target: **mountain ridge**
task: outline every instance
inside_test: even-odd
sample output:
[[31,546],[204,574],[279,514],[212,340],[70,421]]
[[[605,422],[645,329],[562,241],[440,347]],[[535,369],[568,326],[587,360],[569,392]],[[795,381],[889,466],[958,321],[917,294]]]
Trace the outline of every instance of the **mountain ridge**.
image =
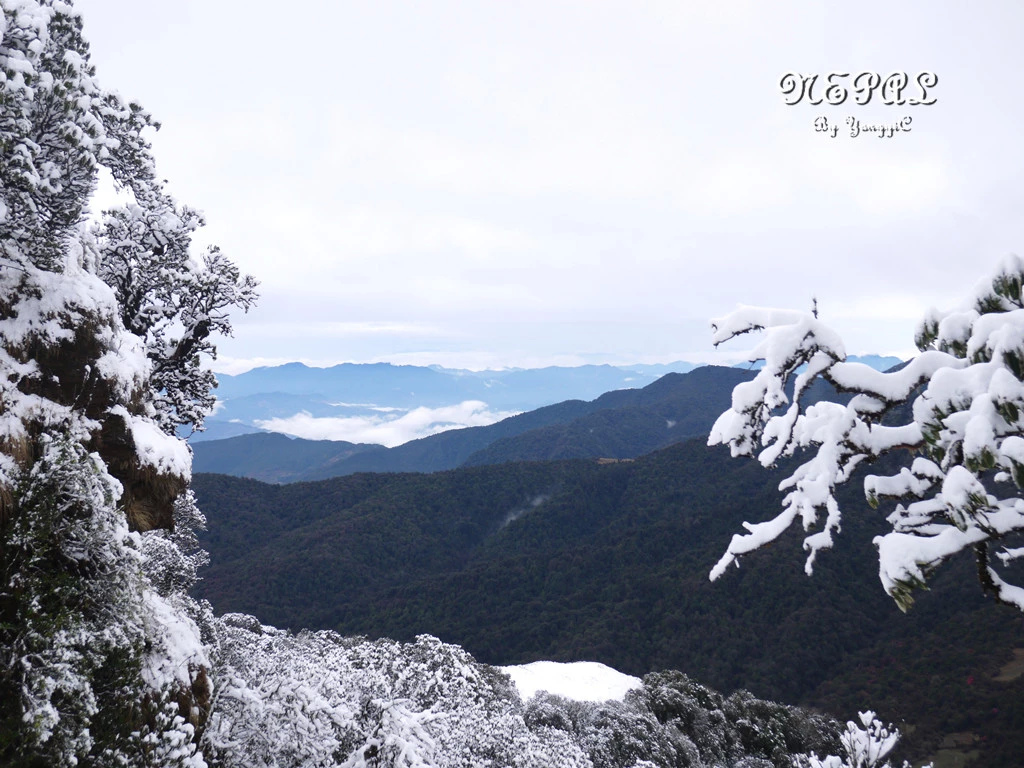
[[[257,445],[270,446],[268,439],[249,436],[193,444],[195,472],[218,472],[279,482],[309,481],[358,472],[434,472],[466,465],[486,464],[519,459],[582,458],[587,457],[630,458],[707,431],[720,412],[728,407],[733,386],[754,376],[754,372],[716,366],[703,366],[687,373],[669,373],[640,389],[622,389],[606,392],[591,401],[569,400],[510,417],[490,425],[452,430],[407,442],[394,448],[374,450],[367,445],[354,450],[349,443],[341,443],[335,452],[327,441],[273,441],[274,453],[260,456]],[[309,463],[303,466],[298,456],[305,456]]]
[[[360,472],[431,472],[511,461],[532,461],[571,458],[631,459],[708,432],[719,415],[730,406],[733,387],[756,376],[756,371],[718,366],[703,366],[686,373],[670,373],[639,389],[620,389],[607,392],[591,401],[569,400],[512,416],[490,425],[449,430],[389,448],[369,444],[295,439],[273,440],[250,435],[193,444],[195,471],[231,474],[275,482],[313,481]],[[821,382],[814,383],[810,397],[837,397],[832,389]]]
[[[473,370],[385,363],[346,363],[322,368],[294,362],[276,366],[261,366],[239,374],[219,374],[216,411],[207,419],[207,431],[184,436],[193,444],[236,435],[269,430],[315,439],[315,435],[358,441],[372,441],[372,433],[355,431],[361,425],[386,423],[418,408],[445,409],[469,403],[483,404],[485,418],[526,411],[568,400],[590,401],[612,390],[643,388],[667,373],[687,373],[706,366],[682,361],[660,364],[595,365]],[[892,358],[851,356],[849,360],[862,360],[878,368]],[[435,414],[435,426],[442,426],[446,414]],[[425,429],[405,439],[424,435]],[[751,369],[751,363],[734,367]],[[340,421],[315,423],[316,419]],[[464,417],[460,424],[473,423]]]

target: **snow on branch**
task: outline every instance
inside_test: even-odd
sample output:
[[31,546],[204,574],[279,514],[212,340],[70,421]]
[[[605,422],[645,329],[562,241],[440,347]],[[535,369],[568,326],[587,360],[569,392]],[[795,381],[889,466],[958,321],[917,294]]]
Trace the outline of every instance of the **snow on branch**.
[[[779,484],[785,492],[783,511],[769,522],[743,524],[748,533],[736,535],[710,575],[716,580],[740,557],[776,539],[798,519],[806,532],[807,572],[811,574],[817,553],[832,546],[843,517],[835,494],[858,467],[898,450],[910,451],[909,465],[890,477],[867,476],[864,491],[872,506],[884,498],[904,500],[888,519],[893,532],[877,538],[882,585],[904,610],[910,605],[912,589],[922,586],[934,567],[966,548],[985,560],[990,544],[1000,548],[996,559],[1005,567],[1022,548],[1007,547],[1024,527],[1024,502],[1018,497],[1024,475],[1024,263],[1011,256],[975,288],[964,305],[949,312],[930,311],[920,325],[915,338],[921,353],[897,371],[881,372],[848,360],[840,336],[811,313],[744,307],[711,322],[715,345],[752,331],[764,334],[753,355],[765,363],[755,378],[734,388],[731,408],[717,419],[707,443],[729,445],[733,456],[756,456],[766,468],[803,451],[810,456]],[[980,570],[983,586],[1001,601],[1024,608],[1024,591],[1003,579],[988,565]],[[838,392],[852,395],[847,402],[810,401],[808,394],[815,379],[824,379]]]
[[[839,738],[845,754],[845,758],[834,756],[818,758],[813,752],[809,755],[798,755],[794,760],[794,768],[891,768],[889,761],[883,762],[899,741],[901,733],[891,725],[886,726],[876,718],[872,710],[859,713],[860,725],[852,721],[848,721],[846,730]],[[909,768],[909,763],[903,763],[904,768]],[[932,768],[930,764],[924,768]]]

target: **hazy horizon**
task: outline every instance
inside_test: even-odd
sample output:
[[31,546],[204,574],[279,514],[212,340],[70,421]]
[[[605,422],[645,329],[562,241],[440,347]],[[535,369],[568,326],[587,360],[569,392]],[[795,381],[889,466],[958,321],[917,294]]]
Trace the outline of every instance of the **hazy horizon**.
[[[260,368],[271,368],[296,363],[300,363],[310,368],[328,368],[348,364],[363,365],[384,364],[442,368],[448,370],[477,372],[490,371],[526,370],[550,367],[581,367],[589,365],[608,365],[614,367],[651,366],[666,366],[678,363],[690,364],[696,367],[707,365],[737,366],[751,361],[745,358],[732,356],[724,356],[718,360],[685,360],[681,359],[650,361],[627,361],[568,363],[557,362],[526,366],[518,365],[490,366],[454,365],[444,365],[437,363],[396,362],[391,360],[370,360],[366,361],[342,360],[289,359],[285,358],[272,359],[260,358],[242,360],[225,358],[219,358],[212,363],[211,367],[217,374],[236,375]],[[869,356],[907,358],[896,355],[883,354],[871,352],[863,352],[849,355],[850,358]]]

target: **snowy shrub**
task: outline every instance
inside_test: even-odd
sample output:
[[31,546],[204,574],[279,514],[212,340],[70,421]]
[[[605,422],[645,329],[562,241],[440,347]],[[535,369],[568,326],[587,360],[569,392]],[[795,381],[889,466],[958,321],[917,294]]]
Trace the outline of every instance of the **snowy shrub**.
[[423,635],[412,644],[341,637],[331,632],[291,633],[264,626],[251,617],[231,613],[220,620],[213,664],[216,684],[213,707],[203,739],[208,760],[227,766],[408,766],[469,767],[478,766],[589,766],[583,752],[562,732],[545,727],[529,728],[522,715],[521,705],[506,675],[475,661],[462,649]]
[[[793,707],[759,699],[743,690],[726,697],[677,671],[665,671],[647,675],[641,688],[628,692],[625,703],[650,714],[659,722],[680,766],[757,764],[758,759],[778,768],[789,766],[794,754],[838,749],[839,724],[830,718]],[[645,757],[658,761],[657,755],[652,753]]]
[[21,731],[22,749],[43,755],[55,765],[72,765],[93,748],[94,735],[90,730],[91,720],[103,703],[93,681],[100,676],[118,692],[132,694],[140,682],[143,639],[141,589],[137,556],[132,549],[123,517],[114,507],[116,485],[98,462],[73,441],[44,440],[44,455],[33,466],[13,496],[20,511],[1,531],[5,584],[0,646],[5,657],[0,669],[0,707],[4,712],[5,730]]
[[527,702],[524,709],[524,720],[532,728],[548,728],[571,732],[575,727],[574,718],[570,716],[569,710],[573,708],[573,702],[562,697],[541,690]]
[[143,555],[143,569],[152,586],[163,596],[188,593],[199,579],[198,570],[209,562],[209,554],[200,547],[196,534],[196,530],[206,530],[206,516],[196,507],[194,493],[189,489],[179,496],[174,503],[174,530],[156,529],[142,533],[141,548]]
[[[142,572],[137,536],[129,533],[123,513],[114,506],[118,484],[106,473],[98,456],[87,454],[78,442],[41,437],[44,455],[35,462],[14,494],[17,512],[1,530],[5,583],[0,642],[5,657],[0,674],[0,700],[5,738],[0,754],[11,765],[43,758],[51,765],[194,765],[193,726],[177,715],[176,690],[192,687],[194,671],[206,662],[191,623],[175,614],[148,589]],[[140,742],[135,728],[150,734]]]
[[587,716],[576,723],[578,740],[595,765],[611,768],[628,768],[639,762],[650,762],[660,766],[678,765],[676,753],[666,733],[652,714],[622,702],[610,701],[600,704],[587,706],[584,711]]
[[[860,725],[850,720],[840,739],[845,757],[831,756],[819,759],[815,753],[794,756],[793,764],[796,768],[892,768],[888,761],[882,762],[892,750],[900,738],[899,731],[884,725],[875,718],[875,713],[871,711],[859,713]],[[910,768],[910,764],[904,761],[903,768]],[[932,768],[930,764],[924,768]]]

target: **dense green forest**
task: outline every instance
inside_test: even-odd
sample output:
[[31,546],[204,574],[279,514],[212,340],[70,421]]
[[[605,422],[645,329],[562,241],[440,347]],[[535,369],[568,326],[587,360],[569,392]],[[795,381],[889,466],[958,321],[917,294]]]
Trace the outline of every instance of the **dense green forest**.
[[[631,461],[604,464],[588,460],[510,463],[429,474],[362,474],[320,482],[275,486],[226,476],[198,475],[193,483],[210,525],[203,541],[214,561],[198,591],[220,611],[247,611],[281,627],[312,627],[405,640],[425,631],[462,646],[486,663],[507,664],[543,659],[600,661],[632,674],[676,668],[725,691],[746,688],[759,696],[819,707],[843,717],[870,706],[884,717],[908,722],[907,754],[923,755],[937,748],[945,735],[964,732],[992,765],[1012,765],[1024,744],[1024,699],[1006,690],[1024,688],[1024,679],[997,682],[993,678],[1023,642],[1019,613],[984,600],[965,560],[945,570],[906,616],[899,611],[866,566],[876,556],[870,539],[885,526],[883,511],[847,516],[843,547],[821,559],[813,579],[803,575],[796,537],[754,556],[723,579],[711,584],[706,575],[741,522],[778,507],[777,475],[695,439]],[[844,504],[865,506],[854,483]]]

